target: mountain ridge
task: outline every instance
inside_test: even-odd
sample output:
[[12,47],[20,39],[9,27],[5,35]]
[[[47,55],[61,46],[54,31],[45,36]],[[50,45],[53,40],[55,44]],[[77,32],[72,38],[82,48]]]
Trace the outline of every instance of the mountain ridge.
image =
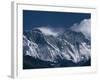
[[[23,52],[24,56],[29,56],[35,59],[38,59],[42,61],[48,62],[48,61],[54,64],[58,64],[53,66],[57,66],[57,65],[61,67],[61,63],[67,63],[68,61],[75,65],[81,63],[89,61],[91,59],[90,55],[91,47],[91,41],[85,38],[85,36],[80,32],[76,32],[71,30],[67,30],[63,33],[62,34],[55,37],[56,36],[51,35],[47,35],[43,34],[41,30],[37,29],[32,29],[31,31],[25,32],[24,31],[23,40]],[[73,64],[72,66],[74,66]],[[66,68],[66,65],[65,66]],[[40,67],[41,69],[41,66]]]

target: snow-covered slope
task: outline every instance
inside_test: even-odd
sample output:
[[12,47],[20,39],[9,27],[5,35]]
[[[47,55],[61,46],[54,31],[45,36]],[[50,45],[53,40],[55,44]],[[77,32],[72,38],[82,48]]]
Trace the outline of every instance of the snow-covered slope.
[[78,63],[86,61],[88,61],[91,57],[90,58],[91,54],[91,41],[86,39],[84,35],[80,32],[70,31],[72,30],[66,30],[64,33],[57,36],[49,35],[45,35],[41,30],[37,29],[34,29],[28,32],[24,32],[23,39],[23,54],[27,56],[27,55],[32,57],[36,59],[39,59],[44,61],[48,61],[56,63],[60,63],[58,62],[64,60],[68,61],[72,61],[74,63]]

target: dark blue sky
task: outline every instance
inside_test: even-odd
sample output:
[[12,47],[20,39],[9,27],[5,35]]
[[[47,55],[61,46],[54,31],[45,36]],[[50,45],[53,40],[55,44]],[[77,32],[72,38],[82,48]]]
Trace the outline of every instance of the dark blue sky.
[[52,28],[61,28],[59,27],[66,29],[64,28],[69,28],[70,27],[75,23],[80,23],[83,19],[87,19],[91,18],[91,17],[90,13],[76,13],[62,12],[55,12],[41,11],[35,11],[27,10],[23,10],[23,29],[24,31],[28,30],[32,30],[30,29],[43,26],[50,26]]

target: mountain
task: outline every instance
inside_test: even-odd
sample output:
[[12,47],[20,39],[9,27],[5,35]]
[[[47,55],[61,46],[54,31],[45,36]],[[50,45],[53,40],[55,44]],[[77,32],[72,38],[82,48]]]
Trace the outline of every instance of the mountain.
[[69,29],[64,31],[65,32],[57,36],[50,35],[46,35],[39,29],[33,29],[33,30],[25,32],[24,31],[23,38],[23,65],[24,67],[22,68],[26,69],[31,68],[29,69],[36,68],[43,68],[58,67],[81,66],[89,66],[91,61],[91,53],[90,55],[91,49],[91,41],[86,38],[81,32],[77,32],[70,30]]

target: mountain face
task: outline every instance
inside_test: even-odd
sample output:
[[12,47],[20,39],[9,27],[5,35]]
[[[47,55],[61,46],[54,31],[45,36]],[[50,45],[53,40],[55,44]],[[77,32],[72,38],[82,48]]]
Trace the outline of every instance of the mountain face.
[[43,68],[58,67],[67,67],[72,66],[70,67],[77,66],[90,66],[91,54],[90,55],[91,51],[91,41],[86,38],[81,32],[76,32],[71,30],[67,30],[63,33],[57,36],[49,35],[47,35],[43,34],[41,30],[37,29],[33,29],[33,30],[26,32],[24,32],[23,39],[23,63],[24,69]]

